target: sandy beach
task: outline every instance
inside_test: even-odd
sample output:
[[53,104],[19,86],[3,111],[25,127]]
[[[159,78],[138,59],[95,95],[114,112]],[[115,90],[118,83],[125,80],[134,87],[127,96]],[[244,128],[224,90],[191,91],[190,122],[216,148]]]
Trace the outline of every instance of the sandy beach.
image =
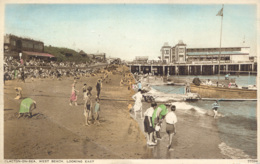
[[[166,146],[168,141],[168,137],[165,131],[165,126],[163,123],[161,134],[163,139],[159,141],[157,146],[151,147],[146,145],[146,139],[143,130],[143,121],[139,118],[133,119],[127,109],[128,102],[134,103],[130,97],[135,93],[127,89],[127,86],[118,86],[123,75],[109,75],[111,82],[103,84],[101,92],[101,102],[100,125],[96,125],[84,126],[84,122],[82,92],[83,83],[93,87],[92,95],[96,95],[95,85],[99,76],[81,78],[77,82],[76,89],[80,91],[78,98],[78,106],[69,106],[69,100],[73,78],[63,78],[61,81],[48,79],[37,79],[34,81],[28,80],[24,83],[13,81],[7,81],[4,87],[4,159],[226,159],[231,158],[222,154],[219,146],[221,143],[216,125],[217,121],[209,116],[202,116],[192,110],[184,112],[177,109],[176,113],[178,118],[177,129],[177,133],[174,137],[174,151],[168,152]],[[33,118],[23,118],[17,119],[17,116],[21,100],[14,100],[15,94],[14,86],[23,87],[23,98],[28,97],[34,99],[37,103],[37,107],[33,112]],[[143,112],[151,105],[147,103],[143,103]]]

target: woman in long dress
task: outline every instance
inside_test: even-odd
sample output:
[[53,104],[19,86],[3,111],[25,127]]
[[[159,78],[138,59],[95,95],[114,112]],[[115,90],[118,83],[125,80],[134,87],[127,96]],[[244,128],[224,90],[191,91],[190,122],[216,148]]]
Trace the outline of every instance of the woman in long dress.
[[141,112],[140,115],[141,115],[141,119],[143,119],[142,114],[142,101],[141,103],[142,97],[141,90],[139,89],[137,93],[131,97],[135,100],[134,108],[133,106],[134,110],[135,116],[135,119],[137,114],[136,112]]

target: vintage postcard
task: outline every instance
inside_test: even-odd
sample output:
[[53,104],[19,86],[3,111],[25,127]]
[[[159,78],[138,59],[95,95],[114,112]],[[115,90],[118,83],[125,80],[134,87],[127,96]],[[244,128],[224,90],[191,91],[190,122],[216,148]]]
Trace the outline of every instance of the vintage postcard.
[[205,3],[200,1],[151,1],[147,2],[127,1],[77,1],[73,2],[65,1],[11,1],[6,0],[1,3],[1,41],[2,45],[1,54],[2,91],[1,108],[2,149],[1,162],[6,163],[145,163],[149,162],[180,163],[258,163],[258,119],[257,111],[259,35],[259,1],[214,1]]

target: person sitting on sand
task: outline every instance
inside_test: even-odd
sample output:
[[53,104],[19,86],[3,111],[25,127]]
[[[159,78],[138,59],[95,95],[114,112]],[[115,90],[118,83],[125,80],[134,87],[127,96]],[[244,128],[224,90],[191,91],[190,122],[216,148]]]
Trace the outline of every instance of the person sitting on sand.
[[25,114],[29,114],[30,117],[32,117],[32,110],[36,109],[36,101],[34,101],[34,100],[30,98],[27,98],[23,100],[22,101],[20,105],[19,115],[18,118],[19,118]]
[[70,104],[68,105],[72,106],[73,101],[74,102],[76,107],[77,105],[77,92],[79,92],[75,89],[76,83],[75,81],[72,85],[72,92],[70,98]]
[[172,107],[171,105],[171,111],[167,113],[166,117],[165,115],[166,127],[166,131],[169,137],[169,145],[167,147],[170,151],[174,149],[172,148],[173,142],[173,137],[176,133],[176,130],[175,125],[177,122],[177,117],[175,113],[176,108],[174,104]]
[[153,135],[154,129],[152,125],[152,117],[155,107],[156,109],[157,104],[156,102],[152,102],[151,105],[151,107],[147,109],[145,113],[144,114],[145,119],[144,120],[144,130],[146,134],[147,132],[147,144],[151,146],[154,145],[155,145],[157,144],[152,141],[153,139]]
[[94,108],[94,124],[100,124],[99,119],[100,105],[99,101],[101,101],[97,98],[96,97],[96,102]]
[[13,99],[20,99],[22,96],[22,88],[20,87],[16,87],[14,88],[16,91],[16,97]]
[[218,112],[217,111],[220,106],[217,100],[216,99],[215,103],[212,104],[212,108],[214,113],[214,118],[216,118],[218,114]]
[[131,97],[135,100],[135,103],[133,109],[134,107],[135,120],[137,117],[136,118],[137,112],[140,112],[141,116],[141,119],[143,119],[142,114],[142,101],[141,103],[142,97],[141,90],[139,89],[137,93]]
[[90,123],[89,119],[92,113],[91,114],[92,103],[91,99],[91,95],[88,91],[87,96],[85,100],[84,107],[85,122],[86,127],[87,126],[91,124]]
[[161,139],[160,132],[160,126],[164,117],[168,112],[168,110],[165,104],[162,104],[158,106],[154,111],[152,117],[152,124],[155,129],[156,137],[157,139]]

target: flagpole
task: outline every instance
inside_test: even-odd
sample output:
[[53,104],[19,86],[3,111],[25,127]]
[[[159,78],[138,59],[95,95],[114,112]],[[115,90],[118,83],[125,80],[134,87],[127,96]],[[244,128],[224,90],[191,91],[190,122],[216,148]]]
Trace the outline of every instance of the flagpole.
[[[219,61],[218,74],[218,80],[219,82],[220,70],[220,61],[221,51],[221,47],[222,33],[222,26],[223,18],[223,14],[224,13],[222,13],[221,18],[221,25],[220,38],[220,44],[219,57],[218,55]],[[222,5],[222,12],[223,12],[223,11],[224,9],[224,5]]]

